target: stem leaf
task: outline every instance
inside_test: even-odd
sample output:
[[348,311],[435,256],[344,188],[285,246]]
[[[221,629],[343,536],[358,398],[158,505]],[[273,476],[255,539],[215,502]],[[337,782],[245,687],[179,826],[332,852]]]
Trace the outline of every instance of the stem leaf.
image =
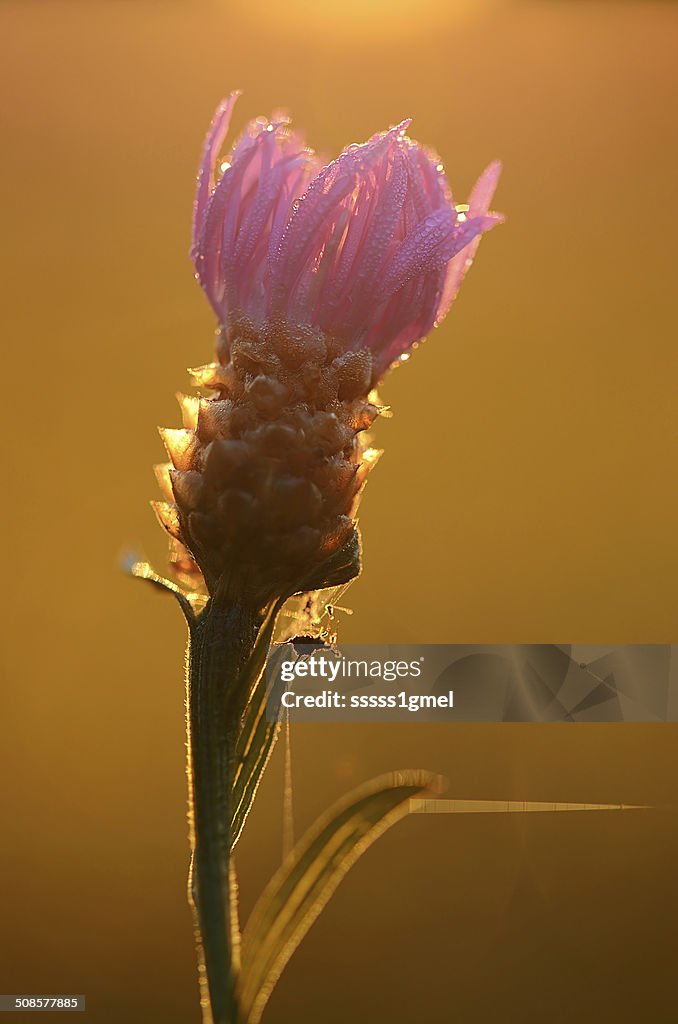
[[269,996],[288,961],[348,871],[370,845],[393,824],[409,812],[411,799],[438,787],[439,780],[428,772],[404,771],[381,777],[354,791],[323,815],[300,840],[273,877],[257,902],[243,935],[240,983],[240,1002],[242,1018],[247,1024],[258,1024]]
[[[258,679],[247,706],[236,749],[236,770],[232,795],[231,848],[234,848],[242,832],[262,777],[268,763],[280,730],[280,718],[270,719],[267,714],[268,684],[269,673],[262,671]],[[282,651],[273,651],[271,659],[282,656]]]

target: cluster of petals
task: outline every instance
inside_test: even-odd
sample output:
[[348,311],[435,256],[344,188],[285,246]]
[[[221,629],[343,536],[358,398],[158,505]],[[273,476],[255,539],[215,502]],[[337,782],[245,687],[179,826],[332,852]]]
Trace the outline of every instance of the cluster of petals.
[[348,350],[371,349],[377,379],[431,330],[447,312],[472,261],[482,234],[501,221],[501,216],[488,211],[501,169],[496,161],[481,174],[466,204],[457,207],[438,157],[407,137],[408,120],[360,145],[350,145],[333,161],[325,166],[283,116],[251,121],[226,157],[220,156],[238,93],[233,93],[218,108],[206,138],[198,179],[194,210],[192,256],[197,276],[222,325],[244,317],[259,326],[271,321],[315,327],[337,339]]

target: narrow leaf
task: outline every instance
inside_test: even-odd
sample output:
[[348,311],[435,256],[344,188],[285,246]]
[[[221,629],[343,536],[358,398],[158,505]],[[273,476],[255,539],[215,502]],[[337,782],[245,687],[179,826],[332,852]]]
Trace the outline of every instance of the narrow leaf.
[[148,562],[142,561],[131,555],[124,560],[123,568],[125,572],[134,577],[145,580],[162,591],[169,593],[177,600],[186,619],[190,630],[194,627],[196,622],[196,610],[200,611],[200,605],[203,596],[185,591],[169,580],[157,574],[152,568]]
[[[239,839],[256,794],[260,782],[273,750],[280,728],[280,716],[269,718],[266,712],[269,696],[267,680],[271,675],[262,669],[246,709],[245,715],[236,750],[237,761],[232,794],[231,843],[232,849]],[[274,659],[283,656],[281,649],[270,656]]]
[[342,878],[368,847],[389,827],[409,812],[411,799],[424,791],[436,788],[437,778],[429,773],[409,771],[385,776],[355,791],[337,804],[311,828],[287,857],[258,900],[243,935],[240,983],[240,1001],[243,1018],[248,1024],[258,1024],[270,993],[288,961],[336,889]]

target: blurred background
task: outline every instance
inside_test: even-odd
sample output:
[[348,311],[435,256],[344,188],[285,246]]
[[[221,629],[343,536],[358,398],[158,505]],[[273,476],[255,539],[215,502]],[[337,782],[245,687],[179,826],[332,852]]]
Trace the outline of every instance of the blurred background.
[[[668,2],[469,0],[47,0],[0,2],[2,113],[4,430],[2,715],[0,992],[87,994],[89,1020],[197,1024],[199,1018],[191,920],[185,897],[186,844],[182,667],[186,631],[174,604],[120,573],[120,556],[131,547],[163,569],[166,544],[147,503],[156,493],[150,466],[163,457],[155,426],[179,423],[173,393],[188,386],[185,369],[211,358],[213,322],[187,257],[193,181],[203,135],[219,97],[237,86],[244,91],[234,122],[286,106],[318,150],[330,154],[410,115],[412,136],[438,149],[460,202],[482,168],[498,155],[506,167],[495,204],[509,219],[487,239],[447,321],[382,388],[396,415],[379,425],[377,443],[387,451],[362,501],[365,571],[346,596],[339,637],[354,642],[675,642],[678,594],[677,373],[675,286],[678,7]],[[453,797],[643,803],[645,813],[414,817],[381,839],[351,873],[284,973],[264,1018],[271,1024],[441,1022],[674,1021],[675,985],[677,726],[352,725],[297,726],[292,739],[296,827],[303,829],[335,796],[390,767],[427,767],[445,773]],[[281,857],[282,753],[278,749],[238,857],[245,913]]]

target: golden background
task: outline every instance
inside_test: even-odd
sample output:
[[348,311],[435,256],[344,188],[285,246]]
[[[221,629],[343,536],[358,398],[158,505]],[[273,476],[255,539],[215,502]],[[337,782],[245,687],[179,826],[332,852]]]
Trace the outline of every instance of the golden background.
[[[500,155],[506,167],[496,201],[508,222],[488,237],[446,323],[382,388],[396,415],[379,426],[377,442],[387,450],[361,505],[366,568],[345,599],[354,611],[339,622],[344,641],[451,642],[677,642],[678,542],[675,263],[678,68],[675,61],[678,9],[670,3],[443,0],[240,0],[77,2],[1,2],[2,110],[4,437],[0,991],[86,993],[91,1022],[188,1024],[199,1019],[186,875],[182,702],[184,629],[176,607],[118,571],[123,551],[138,549],[162,569],[166,546],[146,501],[156,495],[150,465],[163,457],[155,424],[177,425],[174,391],[188,386],[184,368],[210,359],[213,321],[186,257],[193,182],[202,137],[218,99],[236,86],[244,90],[234,122],[284,106],[328,155],[410,115],[412,136],[439,149],[459,202],[488,160]],[[384,769],[422,765],[446,773],[452,797],[650,803],[657,809],[619,814],[413,817],[380,841],[352,872],[287,969],[266,1013],[268,1023],[469,1022],[674,1021],[678,757],[676,726],[324,726],[297,727],[292,745],[296,821],[302,828],[340,792]],[[238,858],[245,910],[279,860],[283,748],[279,748]]]

